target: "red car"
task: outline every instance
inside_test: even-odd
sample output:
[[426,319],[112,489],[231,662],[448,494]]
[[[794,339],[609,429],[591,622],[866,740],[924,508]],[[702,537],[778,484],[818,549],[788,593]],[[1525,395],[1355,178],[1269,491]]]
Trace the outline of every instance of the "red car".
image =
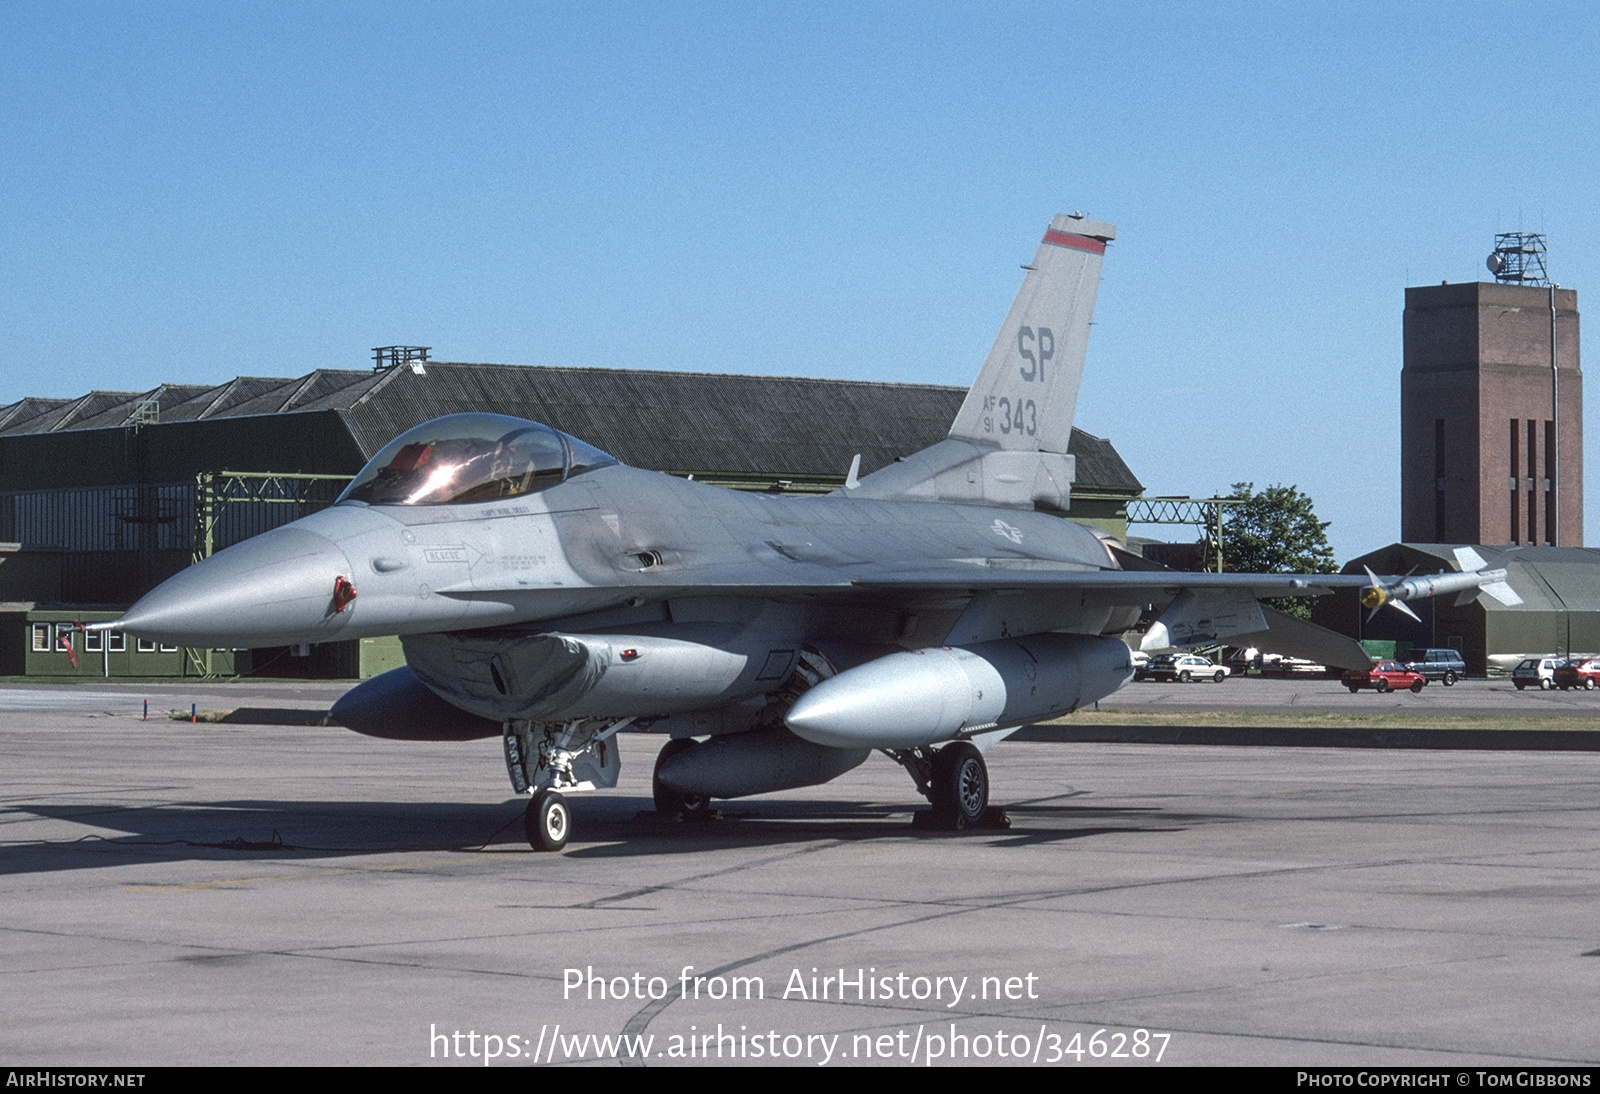
[[1366,671],[1354,670],[1343,673],[1342,683],[1353,693],[1369,687],[1381,693],[1400,688],[1408,688],[1414,693],[1420,693],[1428,680],[1421,674],[1407,669],[1395,661],[1379,661]]
[[1600,685],[1600,659],[1591,658],[1560,663],[1553,671],[1553,680],[1555,686],[1563,690],[1574,688],[1592,690]]

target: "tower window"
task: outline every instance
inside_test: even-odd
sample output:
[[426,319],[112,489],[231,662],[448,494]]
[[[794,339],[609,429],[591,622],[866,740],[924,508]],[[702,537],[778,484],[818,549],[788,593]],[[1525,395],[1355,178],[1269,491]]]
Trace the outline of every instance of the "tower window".
[[1521,542],[1520,500],[1521,490],[1520,451],[1518,421],[1513,418],[1510,422],[1509,449],[1510,491],[1510,543],[1517,544]]

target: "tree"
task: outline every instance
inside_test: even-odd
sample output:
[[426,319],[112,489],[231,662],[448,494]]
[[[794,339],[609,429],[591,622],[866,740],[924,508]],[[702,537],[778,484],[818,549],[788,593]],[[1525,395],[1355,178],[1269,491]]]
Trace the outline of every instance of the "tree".
[[[1335,557],[1325,534],[1330,523],[1316,519],[1312,499],[1293,485],[1273,485],[1256,494],[1253,483],[1235,483],[1231,491],[1244,502],[1224,508],[1222,536],[1222,552],[1224,571],[1264,573],[1327,573],[1336,571]],[[1310,605],[1304,598],[1274,598],[1267,603],[1302,619],[1310,619]],[[1203,549],[1207,569],[1216,569],[1215,543],[1207,536]]]

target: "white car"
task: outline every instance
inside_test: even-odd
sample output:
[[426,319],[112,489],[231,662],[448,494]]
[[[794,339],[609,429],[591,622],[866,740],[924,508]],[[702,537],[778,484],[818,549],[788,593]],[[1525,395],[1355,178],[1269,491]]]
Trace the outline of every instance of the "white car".
[[1518,691],[1531,686],[1537,686],[1543,690],[1550,690],[1555,686],[1554,677],[1555,669],[1565,662],[1555,658],[1546,657],[1542,658],[1528,658],[1519,663],[1512,673],[1514,685]]
[[1223,682],[1232,672],[1227,666],[1215,664],[1204,657],[1191,655],[1166,655],[1153,659],[1147,671],[1147,678],[1162,681],[1192,682],[1209,679],[1217,683]]

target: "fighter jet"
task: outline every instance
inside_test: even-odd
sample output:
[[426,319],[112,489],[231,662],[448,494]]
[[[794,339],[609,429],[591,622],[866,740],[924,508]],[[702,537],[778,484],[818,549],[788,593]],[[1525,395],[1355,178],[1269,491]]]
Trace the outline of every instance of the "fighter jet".
[[[331,507],[227,549],[175,576],[137,602],[115,626],[137,635],[190,646],[280,646],[399,634],[407,664],[351,689],[331,710],[334,722],[382,738],[445,740],[500,736],[512,787],[529,797],[526,832],[535,849],[562,849],[573,827],[567,794],[616,786],[621,762],[612,736],[623,730],[667,734],[652,778],[657,809],[687,816],[707,813],[713,801],[827,783],[881,752],[903,766],[933,807],[922,815],[949,829],[995,822],[984,752],[1024,724],[1069,713],[1119,690],[1134,674],[1130,648],[1119,636],[1153,615],[1146,648],[1180,647],[1272,632],[1278,649],[1331,641],[1365,665],[1359,646],[1259,605],[1261,597],[1315,595],[1368,580],[1358,575],[1201,574],[1155,568],[1067,515],[1075,463],[1067,449],[1103,258],[1115,227],[1074,214],[1051,220],[998,336],[945,440],[864,477],[853,464],[842,489],[819,499],[743,493],[632,467],[547,425],[486,412],[448,415],[402,433],[378,453]],[[1306,651],[1326,663],[1342,663],[1323,648]]]

